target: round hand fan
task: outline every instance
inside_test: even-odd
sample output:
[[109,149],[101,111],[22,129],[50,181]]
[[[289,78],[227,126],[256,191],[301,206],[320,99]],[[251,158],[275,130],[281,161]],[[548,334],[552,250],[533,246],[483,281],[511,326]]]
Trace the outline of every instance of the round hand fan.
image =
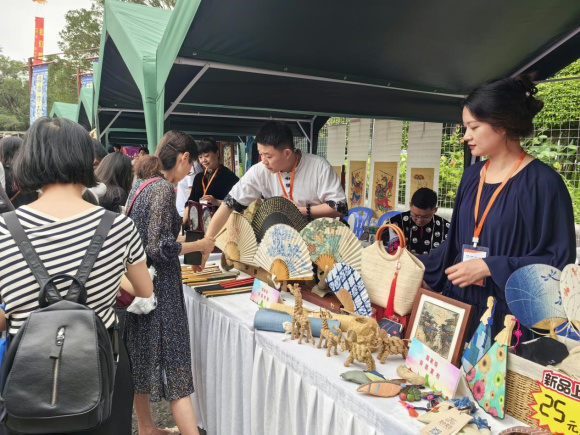
[[568,319],[574,326],[578,330],[580,330],[580,266],[572,264],[568,264],[562,271],[560,285],[560,293],[563,307]]
[[253,263],[275,275],[277,281],[296,280],[310,280],[313,278],[312,269],[312,265],[308,248],[298,232],[293,228],[284,224],[277,224],[270,227],[266,232],[257,250]]
[[335,263],[344,263],[349,265],[354,269],[360,272],[362,247],[361,243],[350,229],[338,220],[330,218],[319,218],[309,223],[300,233],[307,245],[311,255],[311,260],[318,265],[319,270],[329,272],[333,267]]
[[333,292],[336,293],[343,289],[347,290],[350,294],[353,300],[355,313],[360,315],[369,316],[371,315],[371,303],[361,276],[354,268],[347,264],[340,263],[336,263],[326,278],[326,282]]
[[510,276],[506,284],[506,301],[510,310],[522,324],[528,328],[537,328],[550,330],[553,334],[554,329],[566,321],[566,315],[560,297],[560,283],[561,271],[551,266],[542,264],[533,264],[518,269]]
[[225,226],[226,231],[220,234],[216,239],[216,246],[224,252],[227,259],[231,261],[238,261],[245,264],[252,264],[256,252],[258,247],[255,234],[250,224],[244,216],[238,213],[234,212],[230,216]]
[[261,241],[267,231],[272,225],[279,224],[285,224],[290,226],[300,232],[307,224],[307,220],[300,212],[296,206],[289,200],[283,197],[273,197],[264,201],[254,216],[252,223],[252,227],[254,228],[258,241]]

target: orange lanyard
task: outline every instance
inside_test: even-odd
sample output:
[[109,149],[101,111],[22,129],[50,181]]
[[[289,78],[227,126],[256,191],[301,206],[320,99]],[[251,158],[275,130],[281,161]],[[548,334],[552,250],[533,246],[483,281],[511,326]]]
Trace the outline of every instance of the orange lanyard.
[[298,162],[298,158],[297,156],[293,167],[291,173],[290,187],[289,194],[287,193],[283,183],[282,178],[280,172],[277,173],[278,178],[283,194],[284,197],[292,201],[293,201],[293,189],[295,172]]
[[479,223],[477,223],[481,196],[487,170],[490,162],[488,160],[482,169],[480,175],[480,180],[478,188],[475,206],[474,215],[475,224],[474,233],[472,241],[475,248],[479,240],[479,236],[482,230],[484,222],[488,214],[488,213],[496,199],[508,181],[519,167],[521,164],[525,156],[525,151],[522,151],[519,159],[515,162],[510,171],[496,190],[490,199],[484,211]]
[[214,173],[210,179],[208,184],[206,187],[205,181],[206,174],[207,172],[207,168],[204,172],[204,176],[203,174],[202,180],[203,196],[206,196],[207,191],[209,188],[218,171],[219,171],[219,166],[214,172]]

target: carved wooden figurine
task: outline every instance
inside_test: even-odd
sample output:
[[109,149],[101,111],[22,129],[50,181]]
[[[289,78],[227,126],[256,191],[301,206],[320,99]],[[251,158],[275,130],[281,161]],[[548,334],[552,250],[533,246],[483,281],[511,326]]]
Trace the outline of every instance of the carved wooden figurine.
[[340,343],[342,350],[349,349],[350,354],[344,364],[347,368],[353,361],[358,361],[366,364],[366,369],[367,371],[376,369],[376,365],[369,346],[365,344],[359,344],[357,341],[357,335],[355,331],[349,329],[345,341]]
[[406,358],[408,351],[407,344],[401,338],[397,337],[390,337],[384,329],[380,329],[379,333],[380,349],[377,356],[381,364],[385,364],[387,358],[391,355],[395,355],[399,354]]
[[309,318],[304,314],[302,304],[302,298],[299,285],[294,283],[294,286],[288,285],[287,287],[290,292],[294,295],[295,301],[292,323],[292,328],[291,339],[293,340],[298,336],[298,344],[301,344],[304,335],[306,338],[307,342],[312,340],[312,344],[315,344],[315,340],[312,334]]
[[327,357],[330,357],[331,349],[334,348],[334,355],[338,355],[337,348],[342,338],[342,331],[334,325],[333,330],[337,331],[338,335],[335,335],[329,327],[328,324],[328,319],[332,319],[332,316],[330,312],[321,308],[320,312],[320,316],[322,323],[321,332],[319,342],[317,347],[320,349],[323,341],[324,341],[324,348],[327,348]]

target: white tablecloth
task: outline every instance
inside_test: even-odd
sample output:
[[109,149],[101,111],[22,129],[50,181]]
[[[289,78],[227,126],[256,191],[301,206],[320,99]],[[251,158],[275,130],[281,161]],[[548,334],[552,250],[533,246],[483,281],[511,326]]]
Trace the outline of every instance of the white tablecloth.
[[[357,385],[342,380],[340,373],[349,370],[362,370],[365,366],[354,362],[348,369],[343,365],[347,355],[343,352],[327,358],[324,351],[309,344],[298,345],[296,341],[282,341],[283,334],[264,331],[253,331],[253,319],[258,306],[249,300],[249,293],[207,299],[184,285],[185,298],[189,319],[195,392],[192,398],[199,425],[207,430],[208,435],[249,434],[317,435],[346,434],[366,435],[383,434],[416,434],[425,425],[408,416],[406,409],[394,398],[379,398],[356,392]],[[486,418],[495,434],[505,428],[523,424],[508,416],[502,422],[480,411],[476,415]],[[385,365],[377,364],[377,370],[388,377],[396,377],[396,367],[404,361],[401,356],[391,356]],[[283,293],[287,304],[293,305],[293,296]]]
[[250,433],[250,408],[254,342],[253,319],[258,307],[250,301],[248,293],[227,296],[208,298],[202,296],[189,287],[184,285],[185,304],[188,315],[192,357],[192,367],[195,392],[191,397],[199,426],[207,430],[207,434],[233,435]]

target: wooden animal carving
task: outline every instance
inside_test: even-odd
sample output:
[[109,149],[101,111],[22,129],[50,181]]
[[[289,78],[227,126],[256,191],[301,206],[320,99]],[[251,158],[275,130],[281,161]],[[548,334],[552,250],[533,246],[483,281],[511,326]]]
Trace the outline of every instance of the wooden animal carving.
[[321,332],[319,342],[317,347],[320,349],[324,340],[324,348],[327,348],[327,357],[330,357],[332,348],[334,348],[334,355],[338,355],[337,348],[342,338],[342,331],[334,325],[332,329],[336,330],[339,335],[335,335],[329,327],[328,324],[328,319],[333,319],[331,314],[328,310],[320,309],[320,316],[322,323]]
[[350,353],[344,364],[345,367],[349,367],[352,362],[358,361],[366,364],[366,370],[368,371],[376,369],[376,365],[370,349],[368,345],[358,343],[356,332],[349,330],[345,342],[340,344],[342,349],[348,348]]
[[387,359],[390,355],[395,355],[399,354],[406,358],[408,351],[407,344],[401,338],[397,337],[390,337],[384,329],[381,329],[379,333],[380,350],[379,351],[377,357],[382,364],[386,364],[385,363]]
[[300,287],[298,284],[290,285],[287,286],[289,291],[294,295],[295,301],[292,323],[291,341],[298,337],[298,344],[301,344],[303,336],[305,336],[307,342],[312,340],[312,344],[315,344],[315,340],[312,334],[309,318],[303,313],[302,298],[300,291]]

